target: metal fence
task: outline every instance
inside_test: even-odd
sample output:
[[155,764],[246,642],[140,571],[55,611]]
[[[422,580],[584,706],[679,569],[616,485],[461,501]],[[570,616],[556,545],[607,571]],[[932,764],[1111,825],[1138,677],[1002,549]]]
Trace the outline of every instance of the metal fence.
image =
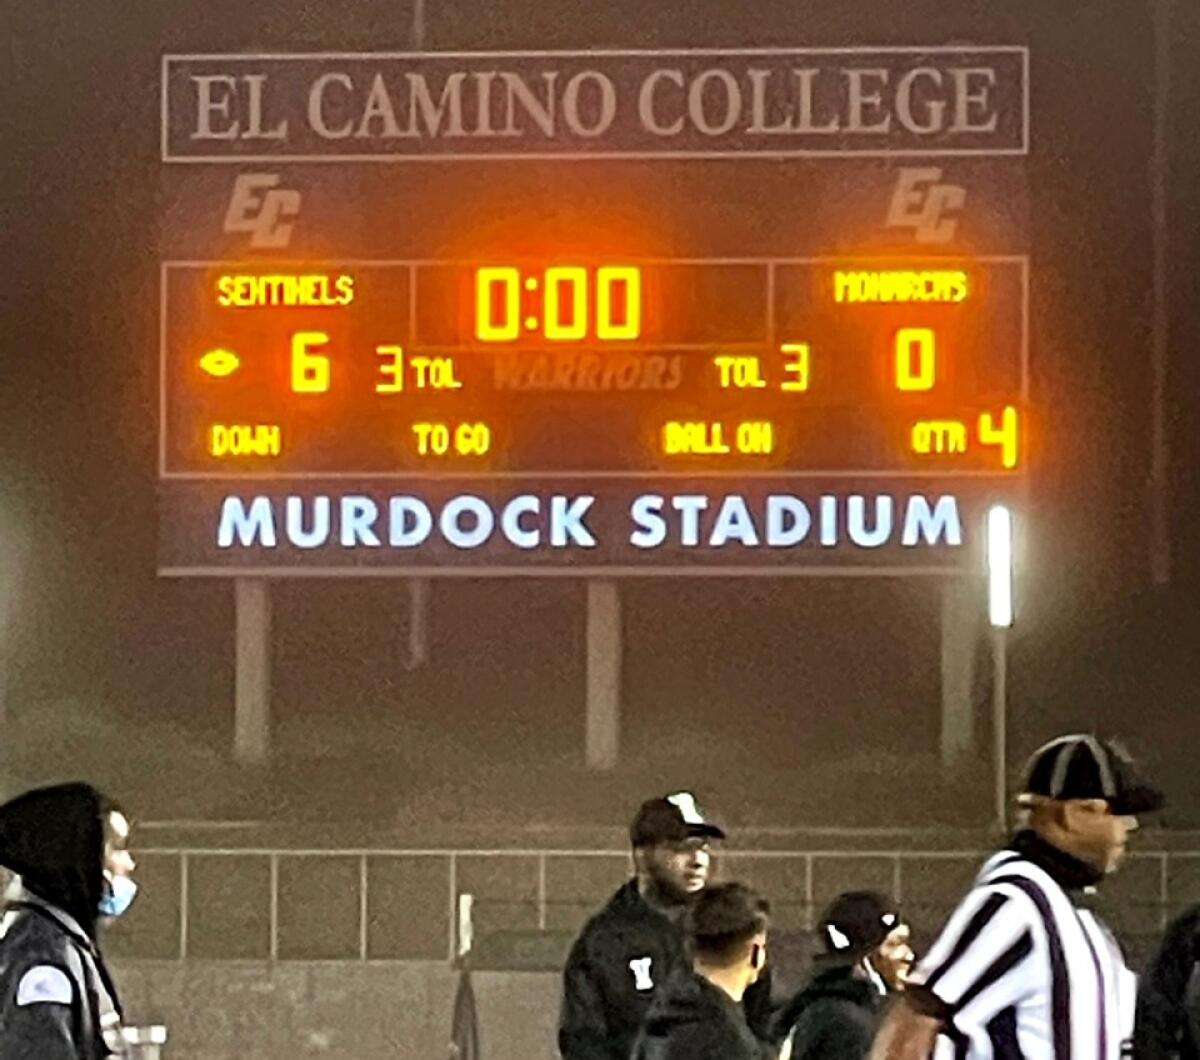
[[[476,939],[498,932],[572,932],[629,874],[628,853],[621,850],[404,850],[178,849],[156,848],[138,853],[143,892],[134,910],[110,935],[110,948],[118,957],[172,959],[349,960],[454,960],[460,939],[459,896],[471,894]],[[810,928],[823,905],[842,889],[868,887],[893,894],[904,905],[919,934],[935,931],[986,855],[983,851],[841,850],[783,851],[743,850],[722,853],[719,872],[751,882],[771,898],[778,926],[795,932]],[[1158,935],[1173,912],[1200,899],[1200,852],[1139,853],[1105,889],[1105,914],[1120,935],[1133,940]]]

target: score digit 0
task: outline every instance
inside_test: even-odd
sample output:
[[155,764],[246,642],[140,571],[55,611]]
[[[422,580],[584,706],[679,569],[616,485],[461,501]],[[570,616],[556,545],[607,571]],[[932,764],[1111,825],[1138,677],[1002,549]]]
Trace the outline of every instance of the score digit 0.
[[894,341],[895,383],[897,389],[907,392],[931,391],[936,381],[936,343],[933,329],[925,327],[907,327],[897,330]]

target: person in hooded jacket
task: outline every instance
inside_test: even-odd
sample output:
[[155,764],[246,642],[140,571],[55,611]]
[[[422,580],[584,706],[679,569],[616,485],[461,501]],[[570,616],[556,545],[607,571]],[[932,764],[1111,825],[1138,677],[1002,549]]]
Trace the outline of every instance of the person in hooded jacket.
[[1200,905],[1193,905],[1169,925],[1158,950],[1140,983],[1137,1000],[1133,1055],[1139,1060],[1200,1060]]
[[29,791],[0,807],[0,865],[16,874],[7,896],[0,925],[0,1060],[90,1060],[125,1055],[121,1004],[98,944],[98,921],[122,915],[136,895],[127,817],[112,803],[87,784],[68,784]]
[[818,932],[826,951],[815,959],[812,980],[778,1012],[778,1036],[789,1043],[791,1060],[863,1060],[868,1056],[887,994],[903,989],[914,959],[909,943],[910,930],[893,904],[876,892],[847,892],[837,897],[822,917]]
[[742,1002],[748,989],[758,980],[765,966],[770,905],[750,888],[737,882],[712,886],[700,894],[686,916],[686,928],[693,959],[693,971],[680,973],[668,980],[656,994],[632,1051],[632,1060],[765,1060],[775,1055],[772,1047],[758,1039],[748,1024]]
[[[628,1060],[631,1046],[659,987],[675,974],[691,970],[683,923],[687,910],[708,886],[712,843],[726,834],[704,817],[691,793],[683,792],[644,801],[631,825],[630,836],[636,876],[620,888],[604,908],[589,920],[571,949],[564,971],[558,1042],[563,1060]],[[750,1027],[760,1038],[768,1037],[772,1014],[770,968],[747,991],[743,1002]]]

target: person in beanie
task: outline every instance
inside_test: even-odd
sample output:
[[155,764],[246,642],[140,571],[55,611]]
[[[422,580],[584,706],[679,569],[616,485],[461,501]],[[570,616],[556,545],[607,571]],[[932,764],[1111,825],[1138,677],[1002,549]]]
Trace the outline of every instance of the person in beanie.
[[1008,846],[990,858],[885,1019],[871,1053],[873,1060],[925,1060],[937,1044],[937,1056],[953,1056],[961,1060],[991,1060],[996,1057],[1036,1060],[1119,1060],[1132,1036],[1136,985],[1115,939],[1086,903],[1097,886],[1121,865],[1138,815],[1163,806],[1163,794],[1138,777],[1130,758],[1116,745],[1085,734],[1060,737],[1037,750],[1030,761],[1020,802],[1027,820]]
[[824,950],[816,959],[812,980],[779,1012],[779,1037],[790,1042],[791,1060],[864,1060],[871,1048],[886,995],[903,989],[914,958],[909,943],[910,930],[894,904],[875,891],[847,892],[837,897],[823,916],[818,931]]
[[742,1004],[746,991],[757,981],[765,967],[769,916],[769,904],[744,884],[729,883],[706,888],[687,913],[686,929],[693,958],[692,973],[683,972],[670,979],[655,996],[631,1054],[632,1060],[763,1060],[774,1053],[750,1031]]
[[[690,971],[691,961],[686,951],[683,922],[687,910],[708,885],[712,842],[724,838],[724,831],[705,819],[691,794],[683,792],[643,802],[629,830],[636,873],[586,925],[572,947],[564,971],[558,1038],[559,1051],[564,1060],[628,1060],[633,1041],[646,1016],[656,991],[673,973]],[[745,1004],[750,1025],[762,1037],[768,1034],[771,1015],[769,971],[747,993]]]
[[98,944],[97,922],[120,915],[130,906],[137,888],[131,877],[135,866],[128,850],[129,822],[122,812],[93,788],[84,784],[69,784],[29,791],[0,807],[0,864],[16,875],[6,900],[0,927],[0,1060],[86,1060],[125,1055],[121,1005]]

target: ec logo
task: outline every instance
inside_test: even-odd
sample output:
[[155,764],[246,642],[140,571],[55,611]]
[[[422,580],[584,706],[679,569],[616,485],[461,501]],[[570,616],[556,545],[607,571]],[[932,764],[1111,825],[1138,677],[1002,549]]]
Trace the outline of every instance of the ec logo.
[[265,248],[278,248],[288,246],[294,225],[291,221],[298,215],[302,198],[298,191],[278,188],[281,179],[277,174],[240,174],[235,180],[224,222],[224,231],[230,233],[250,233],[250,246]]
[[916,241],[920,243],[947,243],[954,237],[959,219],[945,215],[961,210],[965,203],[966,189],[961,186],[941,182],[943,171],[939,168],[906,168],[899,170],[896,186],[891,199],[886,223],[888,227],[907,227],[913,229]]

